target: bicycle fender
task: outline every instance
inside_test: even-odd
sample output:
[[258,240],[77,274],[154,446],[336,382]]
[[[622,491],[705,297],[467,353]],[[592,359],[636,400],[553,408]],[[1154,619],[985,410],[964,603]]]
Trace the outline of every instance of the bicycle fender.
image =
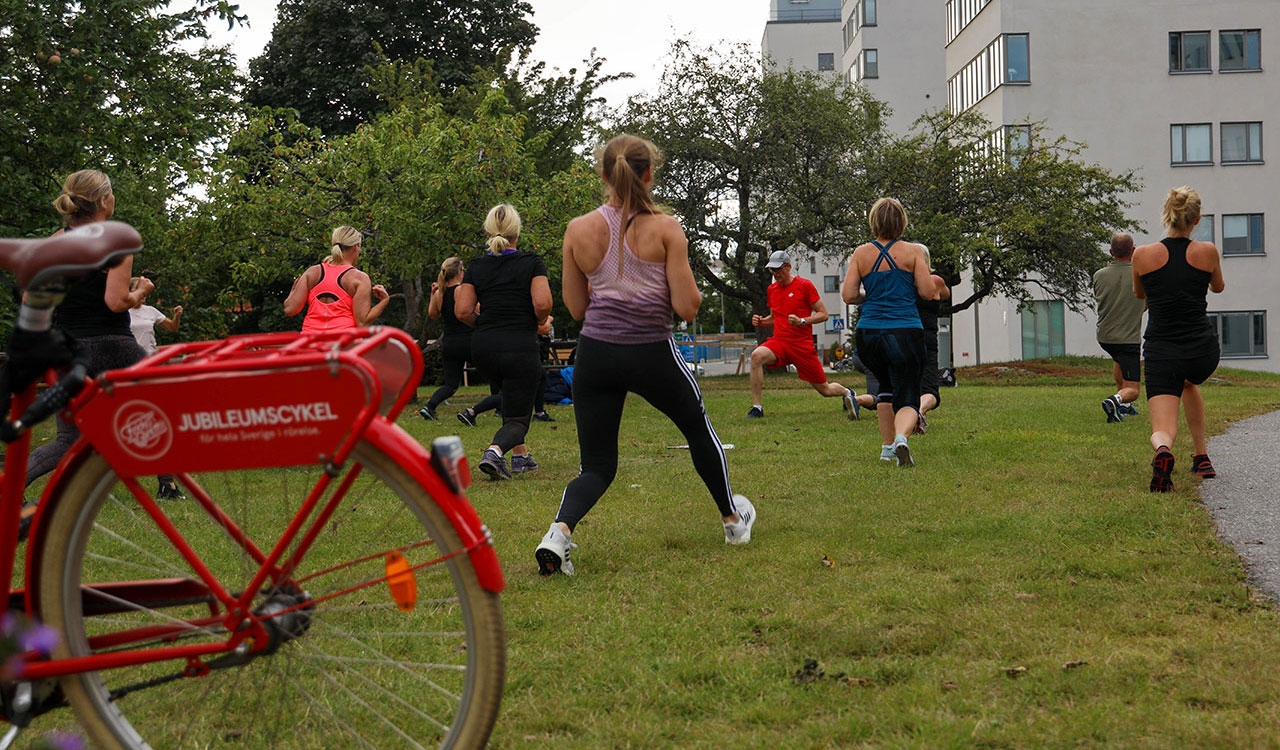
[[481,521],[473,507],[465,496],[454,492],[431,468],[429,454],[419,442],[393,423],[380,416],[374,418],[365,431],[364,438],[380,449],[425,489],[449,519],[458,535],[464,548],[471,549],[469,554],[481,585],[486,590],[499,594],[505,587],[505,581],[489,530]]

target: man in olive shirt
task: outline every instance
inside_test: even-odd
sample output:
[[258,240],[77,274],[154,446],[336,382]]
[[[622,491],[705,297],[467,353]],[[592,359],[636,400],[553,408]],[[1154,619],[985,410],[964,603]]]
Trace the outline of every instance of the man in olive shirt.
[[1137,415],[1137,410],[1131,405],[1139,396],[1141,319],[1147,302],[1134,296],[1132,270],[1133,238],[1127,233],[1117,233],[1112,237],[1110,251],[1114,260],[1093,275],[1093,284],[1097,315],[1097,339],[1100,345],[1113,359],[1113,372],[1118,391],[1101,402],[1108,423],[1122,421],[1123,417]]

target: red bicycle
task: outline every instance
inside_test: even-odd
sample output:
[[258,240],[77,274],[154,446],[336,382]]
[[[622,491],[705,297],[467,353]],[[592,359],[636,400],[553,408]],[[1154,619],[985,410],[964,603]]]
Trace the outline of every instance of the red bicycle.
[[[505,639],[498,595],[505,583],[489,534],[463,493],[470,476],[458,438],[437,438],[430,453],[393,423],[421,379],[421,355],[412,339],[396,329],[372,328],[318,335],[266,334],[171,346],[131,367],[87,379],[74,347],[49,326],[67,279],[93,271],[141,248],[139,235],[125,224],[103,221],[46,240],[0,240],[0,262],[27,291],[2,375],[11,418],[0,429],[9,445],[0,482],[0,574],[8,587],[0,611],[19,610],[57,630],[61,642],[51,654],[22,653],[15,678],[0,684],[0,708],[11,726],[0,749],[39,714],[69,704],[95,744],[104,748],[193,747],[232,741],[241,748],[484,746],[498,712],[505,672]],[[62,409],[83,433],[48,482],[30,529],[21,579],[14,574],[31,425]],[[174,474],[190,500],[155,501],[140,480],[158,474]],[[36,380],[52,383],[37,399]]]

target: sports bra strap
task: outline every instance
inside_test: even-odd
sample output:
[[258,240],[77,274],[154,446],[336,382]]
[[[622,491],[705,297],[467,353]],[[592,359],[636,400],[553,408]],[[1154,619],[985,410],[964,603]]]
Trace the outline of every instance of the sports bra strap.
[[872,244],[876,246],[879,251],[879,255],[871,271],[873,273],[877,272],[880,268],[881,261],[887,261],[889,265],[889,270],[897,270],[898,268],[892,257],[887,251],[899,240],[895,239],[887,245],[882,246],[877,240],[873,240]]

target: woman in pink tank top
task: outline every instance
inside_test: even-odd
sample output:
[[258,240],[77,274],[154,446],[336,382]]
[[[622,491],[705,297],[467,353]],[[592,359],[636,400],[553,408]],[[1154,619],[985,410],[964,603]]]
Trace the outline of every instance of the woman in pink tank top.
[[[294,316],[306,306],[307,310],[302,327],[304,333],[329,331],[368,325],[378,318],[388,303],[389,295],[383,285],[372,285],[369,276],[355,267],[362,246],[362,234],[351,226],[340,226],[333,231],[330,257],[323,262],[311,267],[296,279],[284,306],[285,315]],[[377,302],[371,304],[371,298],[376,298]]]
[[572,389],[580,450],[580,473],[565,489],[557,516],[534,553],[542,574],[573,573],[571,534],[578,523],[605,492],[617,473],[620,422],[627,394],[636,393],[669,417],[687,439],[694,466],[714,500],[722,519],[726,544],[748,543],[757,512],[748,499],[731,491],[724,449],[708,418],[697,383],[672,339],[672,315],[692,322],[702,302],[688,258],[688,242],[677,220],[659,211],[650,192],[657,150],[648,140],[620,134],[603,148],[599,169],[606,188],[606,205],[569,223],[563,243],[563,298],[573,318],[584,321],[578,345]]

